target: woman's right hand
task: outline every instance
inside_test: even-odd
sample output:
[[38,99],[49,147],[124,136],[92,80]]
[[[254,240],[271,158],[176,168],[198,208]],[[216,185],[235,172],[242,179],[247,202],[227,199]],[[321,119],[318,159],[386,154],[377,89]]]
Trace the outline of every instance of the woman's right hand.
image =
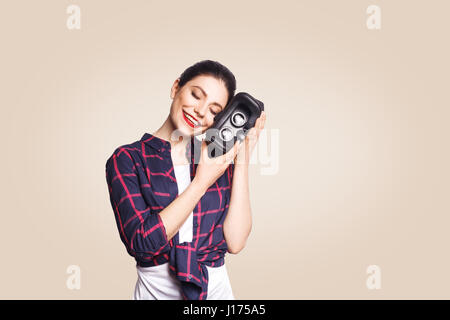
[[202,188],[205,192],[224,172],[237,154],[242,144],[242,141],[237,141],[233,147],[226,153],[220,156],[209,159],[207,145],[204,139],[201,146],[201,153],[200,160],[197,167],[196,172],[194,179]]

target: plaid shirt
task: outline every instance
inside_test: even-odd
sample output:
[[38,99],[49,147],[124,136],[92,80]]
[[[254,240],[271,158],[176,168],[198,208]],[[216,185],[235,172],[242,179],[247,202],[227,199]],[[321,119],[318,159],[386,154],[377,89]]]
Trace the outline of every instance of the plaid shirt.
[[[121,240],[125,245],[128,253],[135,258],[137,265],[144,267],[153,266],[169,262],[169,270],[181,283],[183,300],[206,300],[207,296],[208,272],[206,266],[219,267],[225,263],[224,257],[228,249],[223,232],[223,224],[228,210],[231,194],[231,187],[234,164],[230,164],[223,174],[204,194],[193,210],[193,237],[192,242],[179,243],[179,232],[169,242],[159,213],[179,195],[171,155],[171,146],[169,142],[147,133],[145,133],[141,139],[133,143],[118,147],[106,162],[106,177],[110,198]],[[201,142],[192,136],[187,146],[187,155],[190,160],[190,170],[191,182],[195,174],[201,148]]]

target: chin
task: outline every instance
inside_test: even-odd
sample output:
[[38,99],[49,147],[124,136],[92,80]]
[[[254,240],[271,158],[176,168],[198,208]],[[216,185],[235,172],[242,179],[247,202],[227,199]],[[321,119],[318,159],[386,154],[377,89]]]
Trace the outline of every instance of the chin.
[[190,128],[187,128],[184,124],[180,124],[182,125],[179,125],[177,131],[181,134],[185,136],[189,136],[190,137],[194,135],[194,131],[189,129]]

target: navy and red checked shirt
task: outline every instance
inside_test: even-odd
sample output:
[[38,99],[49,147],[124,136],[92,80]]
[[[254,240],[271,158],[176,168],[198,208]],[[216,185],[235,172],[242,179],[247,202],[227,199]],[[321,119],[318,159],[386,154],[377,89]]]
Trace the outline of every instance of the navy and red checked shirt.
[[[224,257],[228,249],[223,232],[223,225],[229,206],[234,165],[230,164],[223,174],[207,190],[193,210],[193,235],[192,242],[179,243],[179,231],[169,241],[159,213],[171,203],[179,194],[171,154],[171,146],[169,142],[145,132],[141,140],[118,147],[106,162],[106,177],[110,198],[121,240],[125,245],[128,253],[135,258],[137,265],[144,267],[153,266],[169,262],[169,270],[181,283],[183,300],[207,300],[208,272],[206,266],[219,267],[225,263]],[[187,146],[187,155],[190,160],[190,178],[194,178],[201,150],[201,142],[192,136]]]

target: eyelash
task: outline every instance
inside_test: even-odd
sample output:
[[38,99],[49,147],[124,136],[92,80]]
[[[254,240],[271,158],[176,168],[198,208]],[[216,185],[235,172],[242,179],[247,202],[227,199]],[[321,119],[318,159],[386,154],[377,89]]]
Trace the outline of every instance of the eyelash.
[[[196,96],[193,91],[191,93],[194,98],[198,100],[200,98]],[[211,108],[211,112],[213,115],[217,115],[218,113],[213,111]]]
[[200,98],[196,96],[193,91],[191,93],[194,98],[198,100]]

